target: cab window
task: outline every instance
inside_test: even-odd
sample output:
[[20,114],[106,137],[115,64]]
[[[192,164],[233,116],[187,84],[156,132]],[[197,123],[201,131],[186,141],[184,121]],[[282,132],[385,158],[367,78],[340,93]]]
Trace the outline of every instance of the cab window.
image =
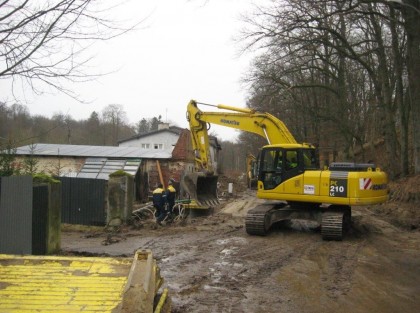
[[286,170],[290,170],[296,168],[298,165],[298,158],[297,151],[295,150],[290,150],[286,152],[286,162],[285,166]]
[[314,149],[305,149],[301,152],[303,152],[303,157],[304,169],[319,169],[315,151]]
[[261,158],[261,162],[259,180],[263,180],[262,181],[264,185],[264,189],[272,189],[279,185],[282,181],[283,163],[283,151],[279,149],[268,149],[263,151]]

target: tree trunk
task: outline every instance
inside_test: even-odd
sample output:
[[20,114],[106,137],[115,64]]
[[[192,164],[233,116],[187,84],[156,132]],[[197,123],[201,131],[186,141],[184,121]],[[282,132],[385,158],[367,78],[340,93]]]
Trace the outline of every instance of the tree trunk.
[[411,102],[412,114],[412,123],[414,147],[414,169],[415,173],[420,173],[420,95],[420,2],[417,0],[406,0],[401,7],[405,22],[405,27],[407,34],[407,57],[408,85],[409,85],[408,89],[409,101]]
[[396,22],[397,18],[394,10],[391,6],[390,11],[390,27],[392,38],[392,45],[395,80],[395,101],[400,112],[400,125],[401,167],[402,176],[407,176],[409,173],[409,131],[410,103],[404,95],[403,68],[405,59],[404,54],[399,44],[401,41],[398,34]]

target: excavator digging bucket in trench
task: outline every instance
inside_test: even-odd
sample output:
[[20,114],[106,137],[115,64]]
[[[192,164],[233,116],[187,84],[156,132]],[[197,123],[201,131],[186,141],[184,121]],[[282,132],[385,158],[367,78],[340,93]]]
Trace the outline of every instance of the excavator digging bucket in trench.
[[218,175],[206,175],[203,173],[191,173],[185,175],[182,181],[182,185],[184,189],[190,196],[190,197],[196,201],[198,205],[203,206],[213,207],[219,204],[217,193],[217,187]]

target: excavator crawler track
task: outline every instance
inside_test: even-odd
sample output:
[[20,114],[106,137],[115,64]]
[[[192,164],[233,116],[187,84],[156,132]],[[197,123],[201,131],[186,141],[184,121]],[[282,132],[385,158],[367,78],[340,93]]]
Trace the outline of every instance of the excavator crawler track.
[[256,235],[263,236],[267,234],[271,226],[280,221],[295,219],[312,220],[321,224],[321,233],[323,240],[332,240],[341,241],[350,228],[351,220],[351,208],[348,206],[342,206],[334,205],[324,209],[315,208],[309,207],[305,204],[297,205],[296,203],[291,206],[284,203],[280,203],[262,204],[248,211],[245,221],[246,232],[251,235]]
[[345,212],[325,212],[322,218],[321,231],[322,239],[327,240],[336,240],[338,241],[343,240],[344,235],[347,229],[346,228],[347,221],[345,221]]
[[247,234],[254,235],[264,236],[266,235],[270,225],[268,220],[269,216],[268,212],[273,209],[273,205],[260,205],[248,211],[245,221],[245,226]]

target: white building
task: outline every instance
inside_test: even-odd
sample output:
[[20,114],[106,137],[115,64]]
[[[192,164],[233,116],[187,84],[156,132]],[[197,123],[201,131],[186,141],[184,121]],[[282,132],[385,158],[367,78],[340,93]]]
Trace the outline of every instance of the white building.
[[172,152],[179,139],[180,135],[184,129],[176,126],[171,126],[167,123],[159,123],[157,132],[155,131],[137,135],[127,139],[119,141],[118,143],[120,147],[138,147],[145,150],[164,150]]

